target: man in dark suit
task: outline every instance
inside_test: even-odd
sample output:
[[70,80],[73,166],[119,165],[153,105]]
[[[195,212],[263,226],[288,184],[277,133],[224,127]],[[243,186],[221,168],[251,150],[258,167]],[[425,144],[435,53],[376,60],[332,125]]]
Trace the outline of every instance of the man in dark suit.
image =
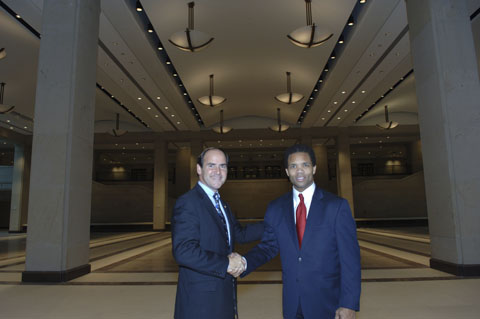
[[174,206],[172,221],[172,247],[173,255],[179,266],[179,271],[174,318],[179,319],[200,319],[204,318],[229,319],[237,317],[236,289],[236,277],[244,271],[245,264],[240,255],[233,252],[235,242],[242,243],[261,239],[263,231],[263,223],[254,224],[243,227],[238,223],[226,203],[219,198],[218,189],[226,182],[228,157],[222,150],[215,148],[206,148],[197,159],[197,172],[200,180],[194,188],[180,197]]
[[313,150],[309,146],[297,144],[286,150],[284,160],[287,174],[293,186],[293,190],[273,201],[268,206],[264,221],[265,230],[260,243],[245,255],[247,262],[247,270],[242,275],[243,277],[280,253],[282,268],[283,290],[283,318],[355,319],[355,311],[359,311],[359,304],[361,285],[360,254],[356,233],[356,226],[347,201],[315,186],[313,179],[316,168],[316,162]]

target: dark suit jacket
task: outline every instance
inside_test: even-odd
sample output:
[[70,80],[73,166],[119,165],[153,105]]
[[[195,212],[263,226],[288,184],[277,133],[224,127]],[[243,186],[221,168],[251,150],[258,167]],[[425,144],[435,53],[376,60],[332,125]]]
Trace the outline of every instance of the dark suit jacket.
[[[222,222],[214,206],[202,188],[197,184],[193,189],[183,195],[177,200],[173,211],[172,222],[172,247],[173,255],[179,266],[179,274],[175,307],[175,318],[202,319],[202,318],[229,319],[234,318],[236,310],[236,279],[227,273],[227,269],[229,261],[227,256],[232,252],[233,247],[229,247]],[[242,243],[260,239],[263,232],[263,223],[254,224],[243,227],[236,221],[227,204],[221,201],[229,221],[232,245],[236,242]]]
[[264,223],[265,229],[261,243],[245,255],[248,265],[244,276],[280,253],[282,268],[283,290],[283,312],[284,318],[295,318],[300,299],[303,314],[306,319],[313,318],[322,318],[333,319],[337,308],[341,306],[359,311],[360,286],[361,282],[360,255],[356,234],[356,227],[347,201],[343,199],[316,187],[309,211],[301,249],[299,247],[294,219],[293,195],[292,191],[273,201],[268,206]]

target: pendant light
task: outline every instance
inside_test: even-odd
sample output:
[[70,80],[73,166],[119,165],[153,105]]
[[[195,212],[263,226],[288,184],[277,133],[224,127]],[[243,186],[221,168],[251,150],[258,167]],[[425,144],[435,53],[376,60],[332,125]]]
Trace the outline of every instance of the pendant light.
[[214,75],[212,74],[208,77],[210,77],[210,94],[207,96],[205,96],[198,98],[198,101],[204,105],[213,107],[218,105],[222,103],[227,99],[221,96],[215,96],[214,93]]
[[8,105],[3,103],[4,97],[4,90],[6,83],[2,83],[4,82],[0,83],[0,114],[5,114],[13,110],[15,106]]
[[290,72],[286,72],[287,78],[287,92],[278,95],[274,98],[278,101],[286,104],[290,104],[295,103],[303,99],[303,95],[298,93],[293,93],[291,89],[291,85]]
[[389,121],[388,107],[389,106],[385,105],[385,122],[378,124],[376,124],[377,127],[383,130],[387,130],[392,129],[398,126],[400,124],[398,123],[393,121]]
[[213,131],[220,134],[224,134],[229,132],[233,129],[231,127],[225,126],[224,127],[223,118],[223,110],[221,110],[220,113],[220,125],[212,128]]
[[123,130],[119,128],[119,113],[116,113],[116,128],[111,130],[112,131],[106,131],[110,134],[116,137],[119,137],[126,134],[128,132],[125,130]]
[[334,35],[330,31],[324,28],[321,28],[313,23],[312,21],[311,0],[305,0],[306,6],[306,18],[307,26],[299,28],[293,31],[287,35],[288,39],[294,44],[301,47],[305,48],[309,48],[316,47],[320,45],[329,39]]
[[285,131],[289,129],[289,125],[285,124],[282,124],[280,110],[280,108],[277,108],[277,125],[270,126],[270,129],[274,131],[279,132],[279,133]]
[[194,2],[188,2],[188,26],[185,31],[180,31],[175,33],[170,37],[169,42],[179,49],[183,51],[192,52],[196,52],[201,50],[207,47],[214,39],[207,34],[196,30],[194,30]]

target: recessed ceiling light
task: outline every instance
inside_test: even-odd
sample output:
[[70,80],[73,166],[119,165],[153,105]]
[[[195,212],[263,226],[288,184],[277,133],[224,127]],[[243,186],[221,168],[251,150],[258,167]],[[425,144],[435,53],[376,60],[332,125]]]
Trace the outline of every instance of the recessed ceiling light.
[[182,94],[186,96],[188,94],[185,92]]
[[364,90],[361,91],[362,95],[363,94],[367,92]]
[[21,17],[21,16],[17,14],[16,17],[16,18],[20,19]]
[[160,116],[157,114],[154,116],[157,118]]
[[136,98],[139,100],[142,100],[142,98],[140,97]]
[[160,96],[157,96],[156,99],[159,100],[161,99]]
[[332,112],[330,111],[332,110],[327,110],[328,113]]
[[168,110],[168,106],[163,107],[166,109],[164,110]]
[[152,107],[147,107],[148,110],[152,109],[150,108]]
[[345,109],[344,112],[348,112],[348,109]]
[[177,74],[175,73],[172,75],[175,77],[177,77]]
[[339,103],[336,101],[333,102],[335,105]]
[[171,114],[171,117],[175,117],[175,114]]
[[11,125],[10,128],[12,131],[14,129]]
[[356,102],[357,101],[352,101],[352,104],[355,104]]
[[325,118],[323,117],[320,119],[325,120]]
[[169,61],[167,61],[166,64],[169,65],[172,63]]
[[7,120],[7,123],[10,123],[10,120]]
[[346,91],[343,91],[340,93],[345,94],[346,94]]
[[342,117],[337,117],[338,120],[342,119],[340,118]]
[[181,122],[179,121],[177,121],[177,124],[181,124]]

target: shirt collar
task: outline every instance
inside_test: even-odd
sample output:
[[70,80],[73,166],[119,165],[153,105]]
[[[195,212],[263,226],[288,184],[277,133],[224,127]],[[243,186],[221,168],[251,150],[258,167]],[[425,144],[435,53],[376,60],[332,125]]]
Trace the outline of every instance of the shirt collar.
[[300,199],[299,198],[298,195],[301,193],[304,197],[304,199],[309,201],[310,202],[313,195],[315,191],[315,187],[316,187],[315,183],[312,183],[311,185],[302,192],[300,192],[293,187],[293,191],[294,199],[295,201]]
[[209,198],[213,198],[213,196],[215,192],[216,191],[214,191],[210,188],[200,181],[198,181],[198,186],[199,184],[208,196]]

